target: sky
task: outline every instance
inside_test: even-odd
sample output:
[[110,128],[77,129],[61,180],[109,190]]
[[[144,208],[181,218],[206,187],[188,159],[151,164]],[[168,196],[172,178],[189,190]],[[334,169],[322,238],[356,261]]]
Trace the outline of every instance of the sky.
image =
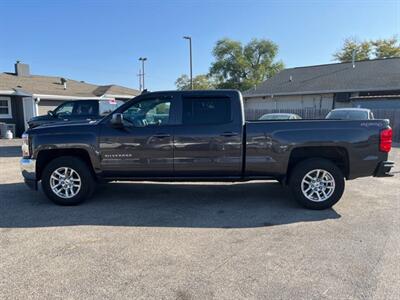
[[106,0],[0,0],[0,13],[2,17],[2,25],[0,31],[0,72],[13,71],[16,59],[29,64],[32,74],[57,76],[99,84],[117,84],[138,89],[139,56],[147,57],[145,84],[150,91],[176,88],[174,82],[180,75],[189,73],[189,58],[188,41],[183,39],[184,34],[191,36],[193,43],[193,75],[207,73],[213,60],[212,50],[217,40],[227,37],[246,43],[254,38],[271,40],[279,46],[278,59],[283,61],[286,67],[291,67],[332,63],[332,54],[340,48],[345,38],[356,37],[361,40],[368,39],[387,38],[400,33],[400,0],[360,1],[338,1],[322,0],[318,1],[204,0],[166,0],[162,1]]

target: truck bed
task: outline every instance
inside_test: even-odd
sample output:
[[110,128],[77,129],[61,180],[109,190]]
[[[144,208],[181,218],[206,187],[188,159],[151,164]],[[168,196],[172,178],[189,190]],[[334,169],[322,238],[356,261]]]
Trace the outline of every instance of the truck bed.
[[262,176],[266,169],[272,176],[281,177],[285,176],[290,164],[290,160],[301,155],[305,151],[314,151],[317,156],[334,147],[339,152],[343,153],[348,160],[349,169],[346,175],[348,179],[372,175],[380,162],[387,159],[387,153],[379,152],[379,132],[389,125],[387,120],[306,120],[255,121],[247,121],[245,125],[246,139],[245,176]]

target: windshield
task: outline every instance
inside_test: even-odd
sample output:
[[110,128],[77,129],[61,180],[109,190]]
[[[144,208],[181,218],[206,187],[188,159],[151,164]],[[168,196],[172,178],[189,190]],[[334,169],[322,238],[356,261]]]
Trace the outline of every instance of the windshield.
[[368,119],[368,112],[363,110],[334,110],[329,113],[326,117],[326,119],[331,119],[350,120],[364,120]]
[[102,116],[106,116],[122,105],[124,102],[120,100],[103,100],[99,101],[99,115]]
[[60,115],[58,116],[67,115],[71,115],[73,111],[74,105],[74,103],[72,102],[66,102],[59,106],[54,110],[54,115]]

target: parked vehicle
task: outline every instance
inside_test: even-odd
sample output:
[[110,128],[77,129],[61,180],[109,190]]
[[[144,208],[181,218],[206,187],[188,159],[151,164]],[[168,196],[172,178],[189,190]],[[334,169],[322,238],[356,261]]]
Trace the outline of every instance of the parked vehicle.
[[268,113],[270,114],[265,114],[260,117],[259,120],[291,120],[302,119],[299,115],[290,113]]
[[111,112],[123,104],[125,102],[118,100],[111,100],[83,100],[69,101],[65,102],[60,105],[53,111],[49,111],[47,115],[38,116],[34,117],[28,122],[29,128],[33,128],[41,125],[55,123],[77,121],[81,122],[84,121],[90,121],[97,120],[103,117]]
[[[346,180],[367,176],[390,176],[389,172],[394,163],[387,160],[391,145],[392,132],[387,120],[349,121],[321,120],[261,121],[245,122],[241,93],[233,90],[215,90],[210,91],[178,91],[149,93],[139,96],[123,105],[111,114],[96,122],[77,124],[58,124],[30,129],[24,134],[23,155],[21,162],[22,173],[28,186],[37,190],[37,182],[41,181],[44,193],[57,204],[68,205],[78,204],[91,195],[95,188],[95,183],[116,180],[189,181],[237,181],[274,179],[290,186],[296,199],[303,205],[312,209],[323,209],[331,207],[342,197]],[[155,119],[154,115],[163,115]]]
[[370,120],[374,119],[374,117],[372,111],[368,109],[360,108],[339,108],[331,111],[330,111],[326,117],[326,119],[347,120]]

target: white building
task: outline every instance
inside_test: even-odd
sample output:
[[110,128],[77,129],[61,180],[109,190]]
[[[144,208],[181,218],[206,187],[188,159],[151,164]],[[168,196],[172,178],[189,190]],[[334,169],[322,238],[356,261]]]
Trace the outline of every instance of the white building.
[[0,122],[15,126],[16,136],[20,136],[27,127],[27,121],[34,116],[46,114],[50,110],[52,110],[65,101],[74,100],[101,99],[105,99],[128,100],[141,93],[137,90],[117,85],[105,85],[101,86],[75,80],[54,76],[32,75],[28,64],[15,63],[15,72],[6,72],[0,73]]
[[400,109],[400,58],[392,58],[363,61],[358,61],[354,63],[338,63],[285,69],[272,78],[265,81],[253,89],[244,92],[245,109],[249,110],[253,109],[276,110],[312,108],[313,109],[329,109],[348,106],[374,108]]

